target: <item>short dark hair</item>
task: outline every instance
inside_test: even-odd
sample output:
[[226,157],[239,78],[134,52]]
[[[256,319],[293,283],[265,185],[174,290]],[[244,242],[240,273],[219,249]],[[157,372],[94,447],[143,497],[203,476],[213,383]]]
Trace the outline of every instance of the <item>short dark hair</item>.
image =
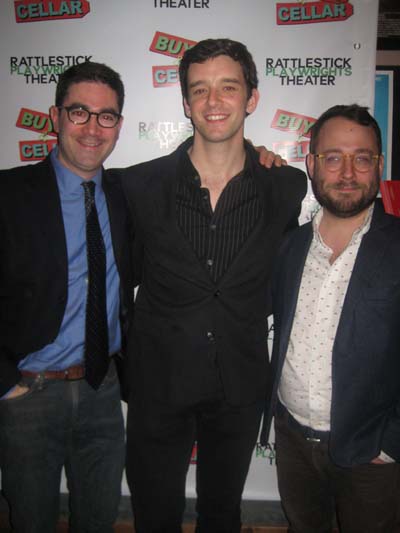
[[240,63],[246,83],[248,92],[248,99],[252,94],[252,90],[257,88],[258,84],[257,70],[253,59],[251,55],[244,44],[225,38],[218,39],[208,39],[200,41],[195,45],[187,50],[184,54],[179,67],[180,84],[183,97],[187,100],[188,94],[188,72],[189,68],[192,63],[203,63],[208,60],[223,55],[225,55]]
[[119,113],[121,113],[124,105],[124,86],[119,74],[105,64],[88,61],[74,65],[67,69],[60,75],[56,90],[55,105],[58,107],[62,106],[67,95],[69,89],[72,84],[83,82],[93,82],[102,83],[110,87],[116,93],[118,103]]
[[352,104],[350,105],[335,105],[324,112],[317,120],[311,128],[310,149],[310,153],[315,153],[319,134],[322,127],[327,121],[333,118],[340,117],[345,118],[360,125],[372,128],[375,134],[378,148],[379,156],[382,152],[382,143],[381,132],[378,123],[369,112],[367,107],[363,107],[356,104]]

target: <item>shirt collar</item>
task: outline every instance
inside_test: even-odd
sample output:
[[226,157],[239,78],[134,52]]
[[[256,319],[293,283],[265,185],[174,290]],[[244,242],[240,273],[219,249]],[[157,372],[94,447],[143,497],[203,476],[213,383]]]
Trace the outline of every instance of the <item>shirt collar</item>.
[[[180,155],[178,175],[182,180],[188,184],[197,188],[201,188],[201,182],[200,177],[189,156],[187,150],[183,150]],[[250,157],[246,148],[246,156],[244,168],[235,176],[231,179],[229,183],[233,181],[237,181],[238,179],[245,178],[246,179],[251,178],[252,174]]]
[[[62,164],[58,158],[58,148],[56,145],[50,153],[51,162],[55,171],[58,186],[61,193],[66,194],[75,194],[77,193],[82,194],[82,189],[81,185],[86,181],[80,176],[74,173]],[[102,190],[102,169],[99,169],[95,176],[90,180],[96,182],[96,190]]]
[[[349,244],[357,240],[361,240],[362,237],[369,231],[371,223],[374,207],[375,203],[372,203],[369,207],[363,222],[353,233],[351,240]],[[314,238],[319,242],[325,246],[319,232],[319,226],[322,218],[323,212],[323,208],[320,208],[312,220]]]
[[197,187],[201,187],[200,177],[189,156],[186,150],[181,152],[181,155],[179,163],[179,170],[178,174],[186,183]]

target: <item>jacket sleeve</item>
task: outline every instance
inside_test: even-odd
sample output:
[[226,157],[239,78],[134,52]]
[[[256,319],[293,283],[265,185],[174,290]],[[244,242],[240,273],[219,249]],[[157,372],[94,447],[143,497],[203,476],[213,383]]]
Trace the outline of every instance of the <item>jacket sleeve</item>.
[[3,396],[20,381],[21,375],[18,369],[17,362],[10,357],[7,356],[4,350],[0,350],[0,398]]
[[[18,369],[18,358],[9,352],[5,345],[4,337],[0,339],[0,398],[3,396],[20,381],[21,375]],[[0,309],[5,313],[8,303],[6,289],[8,281],[5,277],[4,268],[1,267],[4,263],[5,252],[4,247],[4,238],[2,239],[5,233],[3,224],[0,221]]]

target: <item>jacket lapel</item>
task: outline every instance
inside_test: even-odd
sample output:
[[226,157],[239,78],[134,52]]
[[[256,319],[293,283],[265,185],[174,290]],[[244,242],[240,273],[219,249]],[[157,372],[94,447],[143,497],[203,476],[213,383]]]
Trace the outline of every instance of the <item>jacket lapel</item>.
[[27,199],[30,198],[26,203],[27,208],[34,209],[34,215],[27,220],[35,220],[38,225],[43,237],[42,243],[52,243],[50,248],[47,252],[53,254],[57,263],[66,273],[67,255],[66,241],[59,192],[54,171],[49,157],[41,163],[34,166],[34,172],[26,181],[26,189]]
[[[276,320],[280,322],[279,347],[277,346],[279,357],[282,365],[286,354],[291,331],[297,304],[298,296],[305,263],[313,236],[312,223],[308,223],[295,230],[295,238],[290,238],[290,249],[284,246],[280,253],[285,256],[285,263],[286,267],[284,271],[276,273],[279,278],[279,282],[276,288],[274,296],[274,312]],[[279,260],[277,264],[277,269],[279,269]]]
[[106,199],[106,200],[110,223],[111,238],[113,247],[114,254],[117,264],[121,263],[122,250],[124,246],[130,246],[132,243],[125,242],[127,234],[125,229],[127,224],[127,209],[121,187],[118,171],[105,171],[103,168],[102,179],[102,184]]
[[151,199],[152,205],[150,211],[156,215],[158,222],[159,234],[164,246],[167,246],[174,250],[175,255],[180,256],[182,259],[180,266],[180,274],[184,277],[190,278],[194,282],[202,286],[210,287],[213,283],[207,271],[206,266],[201,264],[191,244],[181,230],[178,224],[176,209],[176,201],[178,173],[180,168],[179,163],[179,154],[183,147],[181,146],[178,150],[174,152],[169,156],[172,160],[163,165],[162,176],[159,180],[153,180],[148,184],[147,191],[147,197]]
[[357,255],[350,281],[344,302],[333,349],[335,354],[337,348],[344,357],[351,352],[346,349],[340,349],[340,346],[346,347],[352,338],[353,325],[352,320],[356,304],[363,296],[365,289],[374,285],[374,280],[382,262],[386,248],[390,239],[385,229],[390,223],[390,218],[385,215],[383,207],[379,199],[375,205],[370,229],[363,238]]

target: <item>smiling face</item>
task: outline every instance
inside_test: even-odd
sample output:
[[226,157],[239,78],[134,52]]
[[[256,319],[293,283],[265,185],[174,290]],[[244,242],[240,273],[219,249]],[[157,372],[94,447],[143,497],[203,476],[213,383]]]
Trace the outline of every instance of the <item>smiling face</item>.
[[259,97],[257,89],[253,89],[249,99],[248,92],[241,65],[226,55],[221,55],[201,63],[191,63],[188,72],[188,98],[184,100],[185,115],[192,120],[195,130],[195,138],[200,139],[204,142],[211,143],[218,143],[233,140],[243,139],[244,121],[247,113],[251,113],[255,110]]
[[[373,166],[365,172],[356,171],[351,157],[345,157],[342,166],[337,170],[333,171],[327,170],[325,160],[316,158],[313,154],[308,154],[307,159],[307,166],[314,194],[318,202],[333,215],[342,218],[356,216],[367,208],[373,201],[378,193],[380,180],[383,170],[383,156],[373,160]],[[346,154],[362,156],[364,154],[371,156],[379,153],[376,136],[372,127],[362,126],[357,123],[342,117],[328,119],[322,127],[318,135],[315,152],[319,154]]]
[[[122,125],[122,117],[115,128],[104,128],[98,125],[96,117],[92,115],[87,123],[82,125],[75,125],[68,119],[67,110],[51,106],[50,114],[55,130],[58,134],[58,157],[61,163],[70,170],[84,179],[90,179],[97,173],[106,159],[114,148],[119,136],[120,129]],[[92,112],[108,111],[119,114],[117,95],[107,84],[95,82],[79,82],[71,85],[63,102],[63,107],[68,107],[74,105],[83,107]]]

